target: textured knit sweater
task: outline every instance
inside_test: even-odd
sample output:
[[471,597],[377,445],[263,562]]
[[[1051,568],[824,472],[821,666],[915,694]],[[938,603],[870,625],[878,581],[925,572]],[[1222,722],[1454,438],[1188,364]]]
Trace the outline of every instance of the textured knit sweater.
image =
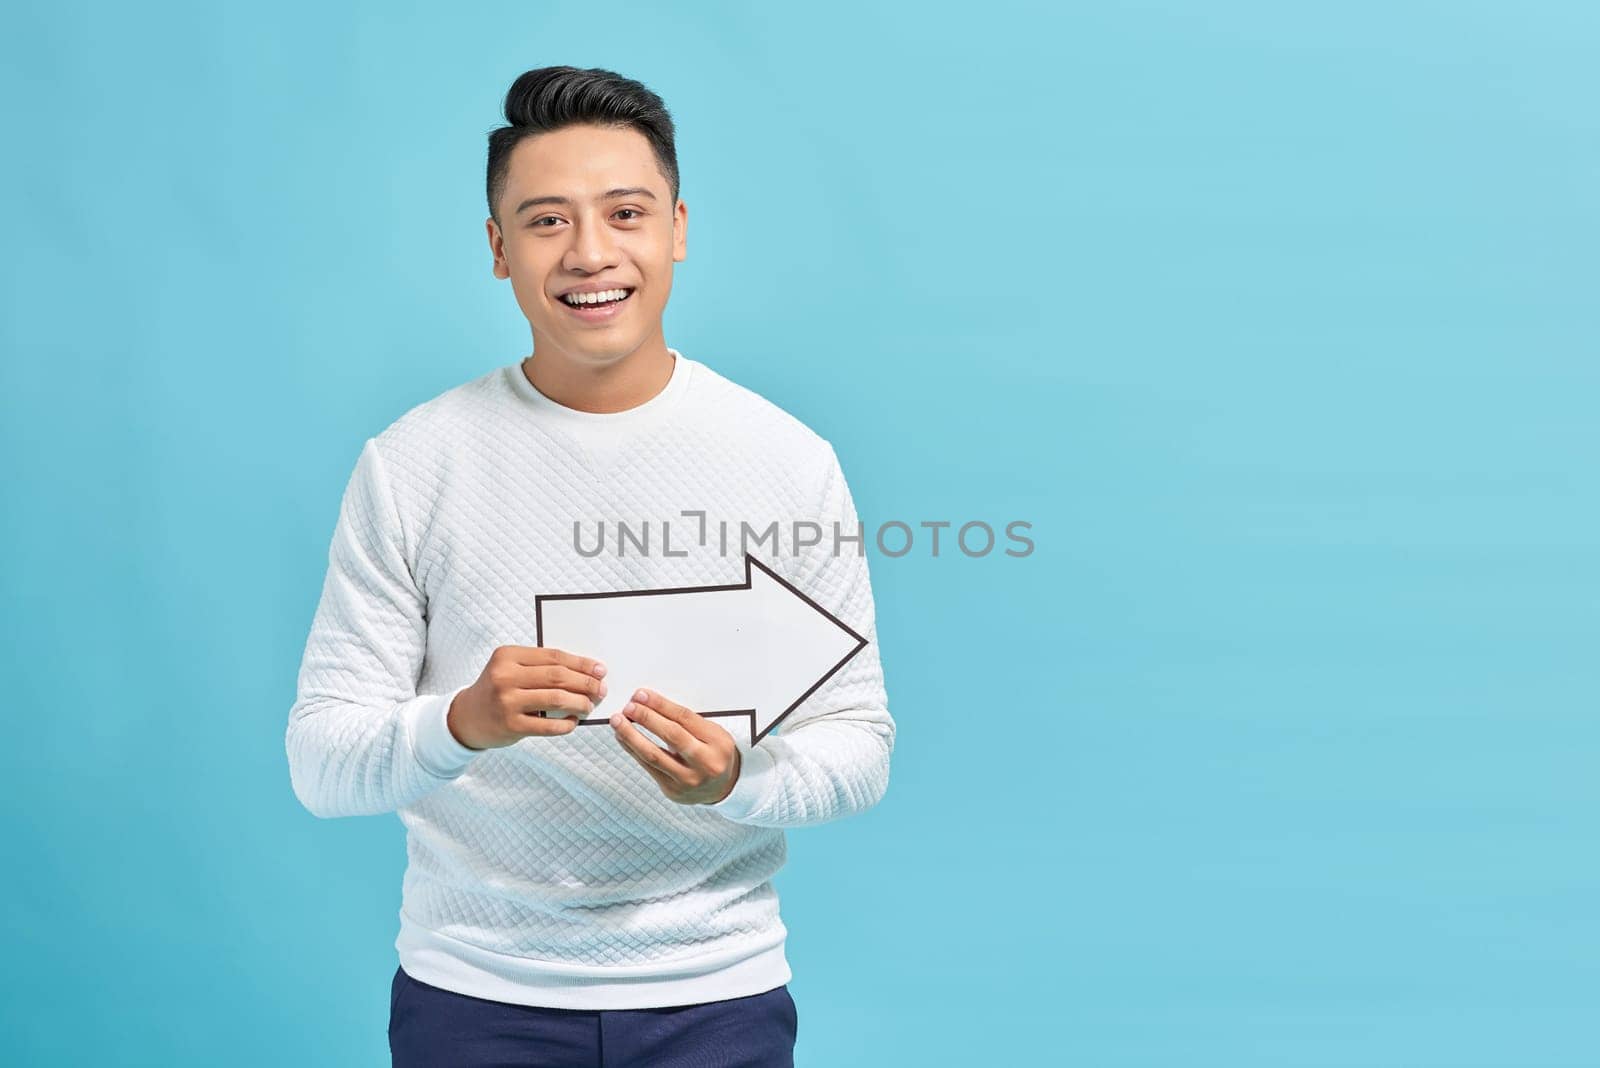
[[[886,789],[896,726],[888,713],[860,520],[833,447],[792,414],[672,348],[674,366],[666,388],[639,406],[618,413],[588,413],[562,406],[538,391],[514,362],[417,405],[364,444],[343,495],[286,733],[293,791],[311,813],[326,817],[397,812],[406,829],[408,854],[396,946],[405,972],[431,985],[491,1000],[560,1008],[646,1008],[740,997],[769,990],[791,980],[773,877],[787,859],[784,828],[832,821],[875,805]],[[669,799],[606,725],[480,751],[462,746],[446,725],[449,706],[501,645],[536,646],[536,596],[729,584],[744,581],[746,549],[868,642],[755,746],[747,729],[719,719],[740,746],[742,770],[729,796],[714,805],[684,805]],[[618,522],[634,530],[671,523],[673,554],[619,552]],[[778,540],[740,542],[741,522],[760,532],[777,521]],[[797,519],[817,524],[827,533],[815,546],[795,535]],[[613,535],[595,556],[579,553],[573,524],[590,552],[603,522]]]

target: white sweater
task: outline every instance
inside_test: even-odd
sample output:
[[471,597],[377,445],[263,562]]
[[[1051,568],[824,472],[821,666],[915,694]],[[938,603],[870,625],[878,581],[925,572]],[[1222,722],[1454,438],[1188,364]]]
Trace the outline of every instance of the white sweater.
[[[644,1008],[717,1000],[763,992],[791,980],[773,876],[787,859],[784,828],[830,821],[872,807],[886,791],[895,727],[887,709],[864,542],[842,541],[863,532],[833,447],[785,410],[673,349],[675,362],[667,388],[633,410],[600,414],[565,408],[537,391],[514,362],[417,405],[364,445],[343,495],[323,587],[304,654],[286,739],[293,790],[310,812],[325,817],[397,811],[407,830],[408,855],[397,945],[403,969],[423,982],[480,998],[558,1008]],[[605,725],[478,752],[460,745],[445,724],[448,707],[501,645],[536,646],[535,596],[737,583],[743,580],[745,547],[868,642],[754,747],[740,721],[720,720],[741,746],[742,772],[728,798],[713,806],[670,801]],[[670,523],[673,554],[617,553],[617,522],[638,530]],[[741,520],[758,532],[777,520],[780,547],[740,543]],[[796,549],[794,519],[819,523],[826,534],[816,547]],[[599,521],[611,531],[605,553],[584,557],[574,545],[574,522],[583,523],[583,548],[592,551]]]

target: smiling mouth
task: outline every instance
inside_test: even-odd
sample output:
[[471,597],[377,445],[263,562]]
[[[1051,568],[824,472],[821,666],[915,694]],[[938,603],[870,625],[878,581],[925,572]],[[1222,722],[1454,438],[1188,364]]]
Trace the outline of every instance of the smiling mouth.
[[624,294],[620,299],[613,299],[601,302],[581,303],[575,303],[568,300],[564,297],[558,299],[559,303],[570,310],[577,312],[603,312],[609,309],[619,308],[629,300],[636,290],[632,288],[621,287]]

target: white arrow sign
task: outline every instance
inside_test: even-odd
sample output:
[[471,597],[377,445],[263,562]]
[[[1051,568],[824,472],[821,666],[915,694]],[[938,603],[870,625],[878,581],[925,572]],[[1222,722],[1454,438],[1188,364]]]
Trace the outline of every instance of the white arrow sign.
[[537,644],[600,659],[607,666],[607,694],[580,726],[608,725],[609,715],[627,702],[638,688],[647,687],[706,717],[748,717],[752,747],[866,645],[867,640],[747,552],[743,584],[572,594],[548,594],[535,597]]

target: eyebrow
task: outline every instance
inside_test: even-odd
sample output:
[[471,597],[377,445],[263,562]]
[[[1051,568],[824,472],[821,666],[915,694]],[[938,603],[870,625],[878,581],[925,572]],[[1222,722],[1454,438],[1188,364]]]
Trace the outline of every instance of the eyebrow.
[[[641,196],[656,199],[652,191],[643,187],[620,187],[611,189],[599,195],[596,200],[601,201],[626,196]],[[513,214],[520,214],[525,210],[536,205],[547,204],[571,205],[571,199],[560,196],[549,195],[526,199],[520,203]]]

